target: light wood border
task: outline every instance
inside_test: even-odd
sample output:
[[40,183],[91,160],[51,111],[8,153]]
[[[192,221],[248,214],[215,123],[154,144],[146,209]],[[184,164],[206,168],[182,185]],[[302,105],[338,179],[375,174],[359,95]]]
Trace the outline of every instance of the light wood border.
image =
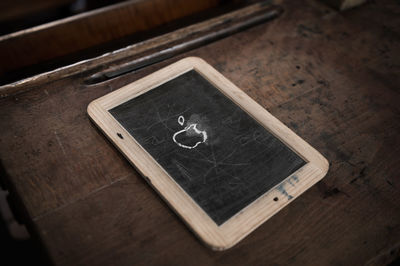
[[[238,242],[294,199],[322,178],[327,173],[329,165],[327,160],[317,151],[283,124],[217,71],[200,58],[189,57],[179,61],[91,102],[87,110],[90,117],[151,185],[202,241],[215,250],[223,250],[231,247]],[[279,184],[267,192],[220,226],[219,227],[168,174],[145,149],[140,146],[136,141],[111,115],[108,110],[163,84],[190,70],[195,70],[210,82],[229,98],[305,160],[306,164]],[[122,134],[124,139],[118,138],[117,133]]]

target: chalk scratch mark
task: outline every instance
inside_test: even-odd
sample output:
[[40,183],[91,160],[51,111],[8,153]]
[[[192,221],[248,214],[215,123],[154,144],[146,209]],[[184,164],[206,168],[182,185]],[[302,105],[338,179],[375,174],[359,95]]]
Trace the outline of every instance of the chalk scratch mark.
[[160,139],[156,137],[158,136],[150,136],[143,140],[146,143],[150,143],[155,146],[156,146],[165,142],[165,139],[164,138]]
[[66,152],[62,143],[56,131],[54,131],[54,132],[57,142],[59,145],[64,155],[66,156]]
[[179,161],[175,160],[173,160],[173,163],[175,163],[178,169],[182,175],[183,176],[190,181],[192,181],[192,177],[189,172]]
[[[216,158],[213,146],[213,144],[211,144],[212,161],[208,160],[204,160],[213,165],[206,171],[206,172],[203,176],[203,184],[207,184],[207,177],[214,169],[217,175],[219,171],[220,172],[224,172],[228,175],[232,177],[234,177],[233,176],[224,170],[221,166],[245,166],[250,164],[248,163],[225,163],[224,161],[230,158],[235,153],[237,149],[225,156],[222,160],[218,161]],[[197,152],[201,155],[205,158],[206,158],[201,152]],[[203,159],[198,159],[201,160]]]
[[207,184],[207,177],[209,173],[212,173],[210,172],[216,168],[216,166],[213,166],[209,168],[203,176],[203,184]]
[[174,131],[169,127],[168,126],[166,122],[167,120],[168,122],[168,117],[165,119],[162,118],[159,111],[157,109],[157,116],[159,120],[160,123],[167,129],[171,131]]
[[[152,106],[155,111],[157,114],[157,120],[153,123],[149,125],[132,128],[131,130],[135,131],[138,130],[144,130],[148,131],[153,127],[161,123],[164,127],[168,130],[172,132],[173,130],[167,126],[166,122],[171,119],[175,118],[188,111],[192,108],[191,107],[184,110],[184,111],[175,114],[171,114],[170,116],[171,110],[172,109],[169,105],[168,108],[169,108],[167,114],[165,118],[162,118],[160,114],[159,110],[156,106],[156,104],[152,102]],[[151,114],[154,112],[148,112],[146,116],[144,117],[149,118],[154,118]]]
[[[211,160],[209,160],[207,156],[204,155],[204,154],[197,150],[195,150],[197,153],[203,157],[203,159],[196,158],[196,160],[198,160],[210,163],[211,164],[218,166],[224,165],[225,166],[243,166],[250,165],[250,163],[246,162],[235,163],[223,162],[232,156],[236,151],[236,150],[233,152],[229,154],[220,161],[218,162],[215,157],[215,155],[213,149],[212,150],[213,159]],[[213,147],[212,143],[210,146]]]

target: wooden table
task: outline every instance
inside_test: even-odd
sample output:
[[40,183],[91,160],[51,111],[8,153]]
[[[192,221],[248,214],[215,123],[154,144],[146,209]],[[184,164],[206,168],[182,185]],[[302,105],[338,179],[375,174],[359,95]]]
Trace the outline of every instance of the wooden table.
[[[3,96],[0,102],[0,154],[7,187],[21,204],[22,216],[32,232],[40,240],[52,261],[59,265],[361,265],[367,263],[378,265],[392,262],[400,253],[400,8],[395,1],[383,0],[369,3],[359,8],[339,13],[316,1],[283,1],[284,14],[274,20],[136,71],[130,72],[99,83],[84,82],[96,71],[71,72],[67,75],[41,77],[41,84],[34,80],[1,89]],[[186,56],[199,56],[208,62],[324,155],[331,163],[328,175],[321,181],[260,227],[236,246],[224,252],[214,252],[202,245],[180,220],[89,120],[85,110],[90,101]]]

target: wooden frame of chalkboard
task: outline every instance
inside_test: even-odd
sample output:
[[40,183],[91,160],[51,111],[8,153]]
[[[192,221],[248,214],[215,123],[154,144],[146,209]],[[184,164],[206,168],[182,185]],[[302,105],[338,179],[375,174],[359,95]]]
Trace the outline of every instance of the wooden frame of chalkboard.
[[[323,156],[217,71],[200,58],[188,57],[177,62],[91,102],[87,111],[93,121],[124,155],[145,179],[162,197],[193,231],[198,237],[214,250],[224,250],[234,245],[322,178],[327,173],[329,165],[327,160]],[[216,208],[210,207],[197,198],[198,190],[195,195],[191,188],[170,173],[172,173],[144,143],[140,136],[135,133],[131,124],[125,122],[120,114],[130,108],[139,108],[136,102],[128,106],[127,103],[146,95],[153,97],[149,93],[158,89],[162,91],[165,84],[170,84],[169,89],[176,88],[171,82],[182,77],[188,73],[195,73],[220,94],[213,98],[224,98],[226,105],[234,105],[254,121],[255,126],[259,125],[270,135],[267,139],[287,148],[287,156],[291,162],[297,160],[297,166],[290,172],[285,173],[283,177],[268,187],[267,191],[262,191],[235,209],[219,213],[219,209],[223,209],[226,204]],[[200,143],[205,143],[207,138],[206,131],[199,130],[194,123],[184,129],[190,128],[196,132],[205,132],[198,135],[204,139],[190,147],[185,144],[177,144],[182,148],[194,148]],[[177,122],[183,126],[184,118],[176,113]],[[180,173],[185,174],[185,166],[179,166]],[[284,150],[282,148],[272,157],[276,157]],[[176,141],[175,136],[171,134],[170,142]],[[252,193],[248,191],[241,194],[245,196]],[[123,114],[131,115],[129,110]],[[134,117],[134,121],[141,120]],[[229,184],[235,186],[234,182]]]

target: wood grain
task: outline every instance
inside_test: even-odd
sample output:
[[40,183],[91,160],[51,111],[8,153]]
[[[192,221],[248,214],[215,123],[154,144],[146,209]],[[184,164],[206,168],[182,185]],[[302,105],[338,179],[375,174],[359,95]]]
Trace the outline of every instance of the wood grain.
[[185,0],[131,0],[52,22],[17,32],[6,35],[0,37],[0,61],[9,63],[0,65],[0,74],[4,79],[11,75],[18,69],[64,56],[117,39],[143,31],[148,30],[175,20],[209,8],[217,6],[218,0],[191,1]]
[[[30,213],[28,221],[40,236],[53,261],[58,265],[161,265],[323,265],[362,265],[368,263],[384,265],[397,258],[400,235],[400,148],[399,89],[400,28],[398,4],[390,0],[370,2],[358,8],[339,13],[327,7],[318,0],[284,1],[285,13],[278,19],[149,67],[102,83],[88,86],[84,84],[85,75],[76,75],[37,86],[26,86],[27,91],[0,100],[0,156],[4,168],[8,173],[8,188],[13,187]],[[202,246],[137,173],[129,174],[132,168],[91,123],[85,114],[87,103],[111,91],[128,84],[186,56],[198,56],[203,58],[265,108],[324,155],[331,162],[329,175],[261,226],[256,231],[230,250],[216,253]],[[68,156],[64,157],[55,135],[50,133],[55,128]],[[111,166],[114,172],[107,172],[103,165]],[[53,163],[44,167],[46,161]]]
[[29,89],[33,86],[40,86],[49,82],[81,73],[89,76],[84,79],[88,85],[98,83],[128,72],[133,71],[177,55],[183,52],[222,38],[239,31],[274,18],[278,16],[282,13],[282,7],[275,5],[270,5],[263,1],[217,17],[206,21],[197,23],[177,30],[145,41],[130,45],[124,48],[96,57],[40,74],[11,83],[0,86],[0,97],[18,93],[25,90]]

